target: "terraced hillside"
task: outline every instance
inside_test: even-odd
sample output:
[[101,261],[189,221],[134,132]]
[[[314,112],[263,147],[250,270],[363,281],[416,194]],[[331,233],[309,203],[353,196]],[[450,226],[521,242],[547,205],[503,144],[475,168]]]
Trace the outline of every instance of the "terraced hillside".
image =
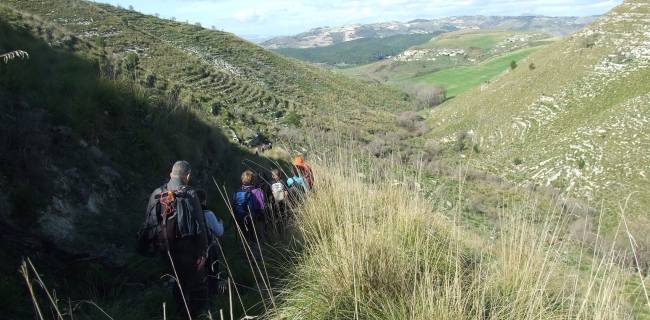
[[[583,199],[595,207],[603,207],[603,220],[609,228],[615,228],[622,208],[627,207],[626,214],[644,222],[647,217],[650,159],[650,136],[648,132],[650,92],[650,44],[650,2],[633,0],[625,2],[582,30],[531,55],[519,63],[520,67],[513,70],[507,69],[497,77],[431,111],[427,122],[435,128],[429,137],[443,143],[455,141],[458,132],[468,132],[482,152],[471,156],[478,166],[492,172],[499,173],[523,186],[534,184],[553,187],[565,196]],[[535,69],[525,67],[532,63]]]
[[[329,130],[335,128],[345,131],[349,127],[373,130],[366,125],[370,118],[379,123],[389,123],[391,116],[378,110],[399,110],[409,107],[402,100],[402,93],[382,86],[369,87],[359,82],[287,59],[263,49],[231,34],[203,28],[197,25],[160,19],[122,8],[85,1],[11,1],[3,1],[3,5],[66,28],[72,38],[87,39],[102,46],[98,58],[105,57],[111,62],[102,67],[109,76],[129,73],[140,84],[163,91],[173,91],[179,99],[200,109],[208,116],[215,116],[214,120],[223,125],[226,132],[232,130],[237,139],[248,139],[256,133],[274,134],[280,129],[285,115],[293,112],[302,117],[303,125],[317,125]],[[127,59],[128,54],[137,54],[137,64],[133,70],[129,69]],[[329,120],[332,112],[346,116]]]

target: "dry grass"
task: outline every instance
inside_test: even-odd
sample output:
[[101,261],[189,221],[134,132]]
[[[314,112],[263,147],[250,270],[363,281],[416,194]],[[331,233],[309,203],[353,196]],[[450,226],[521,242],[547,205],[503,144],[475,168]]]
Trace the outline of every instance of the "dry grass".
[[[501,214],[500,231],[490,237],[483,237],[459,228],[454,222],[430,210],[431,205],[414,189],[396,181],[392,184],[365,174],[369,172],[385,172],[386,168],[370,167],[364,160],[342,152],[339,156],[312,166],[319,178],[316,190],[296,216],[297,239],[303,249],[297,256],[300,262],[293,270],[284,291],[277,296],[279,307],[271,312],[272,317],[298,319],[364,318],[387,319],[621,319],[632,318],[617,290],[621,273],[616,266],[616,255],[609,255],[585,267],[589,272],[580,271],[580,265],[565,263],[570,244],[562,240],[566,224],[559,212],[550,212],[547,220],[540,223],[529,220],[526,207],[511,208]],[[578,250],[582,256],[588,251]]]
[[17,57],[20,58],[29,58],[29,56],[27,52],[20,50],[14,50],[16,51],[7,52],[9,53],[0,54],[0,59],[1,59],[6,63],[11,60]]

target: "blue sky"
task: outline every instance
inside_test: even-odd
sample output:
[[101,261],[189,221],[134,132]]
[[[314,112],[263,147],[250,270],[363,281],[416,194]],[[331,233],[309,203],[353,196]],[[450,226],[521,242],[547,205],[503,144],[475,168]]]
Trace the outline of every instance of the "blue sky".
[[131,5],[137,11],[147,14],[159,14],[161,18],[175,17],[178,21],[199,22],[205,27],[212,27],[239,35],[294,35],[312,28],[327,26],[338,26],[355,23],[368,23],[392,21],[404,22],[414,19],[432,19],[451,16],[466,15],[519,15],[525,13],[552,16],[576,16],[601,15],[623,2],[620,0],[524,0],[520,1],[504,0],[363,0],[356,1],[322,0],[309,1],[303,0],[270,0],[265,1],[251,0],[93,0],[127,8]]

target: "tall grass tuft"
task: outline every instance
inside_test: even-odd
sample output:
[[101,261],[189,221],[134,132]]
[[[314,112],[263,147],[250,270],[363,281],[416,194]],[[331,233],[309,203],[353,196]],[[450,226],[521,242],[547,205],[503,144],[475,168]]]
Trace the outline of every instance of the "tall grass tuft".
[[339,155],[313,164],[318,179],[315,191],[295,215],[296,240],[301,251],[295,253],[298,263],[291,270],[284,290],[277,297],[280,306],[270,313],[274,318],[311,319],[359,318],[390,319],[615,319],[631,318],[626,313],[622,297],[616,294],[618,274],[613,257],[593,262],[591,277],[580,272],[579,267],[565,263],[567,244],[563,239],[564,221],[559,212],[551,211],[545,221],[532,221],[524,208],[509,207],[510,212],[503,212],[500,233],[485,237],[457,226],[453,221],[433,211],[431,203],[414,189],[405,184],[360,174],[368,171],[386,174],[387,169],[375,168],[368,170],[368,163],[342,150]]

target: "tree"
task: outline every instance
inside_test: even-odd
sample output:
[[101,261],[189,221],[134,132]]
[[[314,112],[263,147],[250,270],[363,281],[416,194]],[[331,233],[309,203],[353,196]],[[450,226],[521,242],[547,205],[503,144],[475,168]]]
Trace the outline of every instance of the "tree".
[[133,80],[135,80],[137,76],[137,68],[139,64],[139,56],[135,53],[129,53],[126,58],[126,67],[128,71],[132,74],[133,78]]
[[169,19],[172,21],[176,21],[176,17],[173,17],[173,16]]
[[517,66],[517,64],[515,60],[512,60],[510,63],[510,67],[513,71]]

